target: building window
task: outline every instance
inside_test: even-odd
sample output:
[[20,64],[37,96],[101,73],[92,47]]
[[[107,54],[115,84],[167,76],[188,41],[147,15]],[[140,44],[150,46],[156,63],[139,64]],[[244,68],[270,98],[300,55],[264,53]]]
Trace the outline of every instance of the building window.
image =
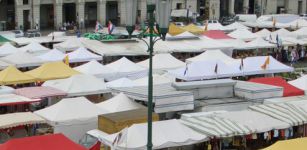
[[29,0],[23,0],[23,5],[28,5],[29,4]]
[[181,3],[177,3],[176,5],[176,9],[182,9],[182,5],[184,4]]

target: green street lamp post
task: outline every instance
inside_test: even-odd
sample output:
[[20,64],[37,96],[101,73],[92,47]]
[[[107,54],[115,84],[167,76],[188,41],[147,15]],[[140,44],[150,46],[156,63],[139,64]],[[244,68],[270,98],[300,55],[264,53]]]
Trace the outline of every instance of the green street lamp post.
[[[149,56],[149,62],[148,85],[148,117],[147,150],[152,150],[153,145],[152,142],[152,127],[153,97],[153,80],[152,73],[153,75],[152,67],[152,63],[153,65],[152,59],[154,48],[153,49],[155,42],[156,42],[160,39],[165,40],[165,37],[168,31],[170,15],[171,7],[171,0],[147,0],[148,25],[149,33],[150,34],[145,34],[146,30],[141,35],[145,35],[149,36],[149,43],[147,43],[144,39],[143,41],[147,44],[148,48]],[[126,28],[129,34],[130,39],[135,27],[134,25],[136,20],[137,4],[137,0],[126,0],[127,5],[126,3],[127,14],[126,19],[127,25],[126,23]],[[158,31],[158,33],[154,30],[155,26],[157,27]]]

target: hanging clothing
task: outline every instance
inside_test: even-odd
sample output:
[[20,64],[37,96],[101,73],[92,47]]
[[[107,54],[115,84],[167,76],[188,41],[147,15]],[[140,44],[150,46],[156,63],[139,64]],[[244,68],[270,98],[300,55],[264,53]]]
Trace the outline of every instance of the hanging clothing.
[[279,131],[278,130],[274,130],[273,138],[274,137],[275,138],[279,136]]
[[252,139],[256,140],[257,138],[257,133],[253,133],[252,135]]

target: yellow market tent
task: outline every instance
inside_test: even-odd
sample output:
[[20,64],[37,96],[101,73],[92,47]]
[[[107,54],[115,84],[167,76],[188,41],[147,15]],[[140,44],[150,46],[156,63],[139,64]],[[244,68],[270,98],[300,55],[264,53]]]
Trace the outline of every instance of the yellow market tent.
[[35,78],[20,71],[15,67],[13,66],[8,66],[8,67],[0,72],[0,84],[3,85],[8,85],[19,84],[35,82],[36,81]]
[[180,34],[184,32],[185,32],[185,30],[179,27],[172,23],[169,25],[169,29],[168,33],[173,36]]
[[274,144],[269,147],[268,147],[262,150],[306,150],[307,148],[307,138],[298,138],[296,139],[286,140],[282,141],[278,141]]
[[190,32],[194,34],[201,34],[205,31],[204,30],[200,28],[193,24],[190,24],[187,26],[182,27],[183,29]]
[[80,73],[71,68],[67,65],[62,62],[53,62],[49,63],[46,63],[35,69],[27,72],[25,73],[34,77],[40,81],[44,81],[56,79],[68,78],[69,77],[76,74],[78,74]]

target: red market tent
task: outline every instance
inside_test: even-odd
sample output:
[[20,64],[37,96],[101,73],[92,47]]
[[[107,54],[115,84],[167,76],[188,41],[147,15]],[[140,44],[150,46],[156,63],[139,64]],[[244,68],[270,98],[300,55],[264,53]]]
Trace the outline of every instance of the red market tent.
[[224,31],[218,30],[208,30],[210,31],[205,31],[207,32],[203,33],[203,35],[213,39],[218,39],[216,40],[221,39],[234,39],[223,32]]
[[19,139],[14,139],[10,140],[5,143],[0,145],[0,150],[88,150],[80,145],[79,145],[68,139],[68,138],[61,134],[51,134],[49,135],[37,136],[21,138]]
[[276,86],[283,87],[283,97],[293,96],[304,95],[304,91],[295,87],[288,83],[283,79],[280,77],[266,77],[262,78],[258,78],[250,79],[249,82],[252,82],[264,84]]

